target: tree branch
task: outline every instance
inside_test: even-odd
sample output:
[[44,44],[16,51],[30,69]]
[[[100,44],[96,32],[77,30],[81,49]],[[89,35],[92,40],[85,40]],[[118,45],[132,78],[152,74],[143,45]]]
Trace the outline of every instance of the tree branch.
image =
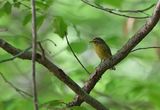
[[81,0],[81,1],[90,6],[96,8],[110,13],[113,14],[120,16],[129,18],[142,19],[148,18],[151,16],[130,16],[125,14],[121,14],[125,12],[126,13],[140,13],[147,14],[143,12],[147,10],[148,10],[154,6],[154,4],[149,7],[145,9],[139,10],[124,10],[116,9],[104,8],[103,6],[95,5],[91,3],[87,0]]
[[65,35],[67,43],[72,53],[78,62],[80,64],[87,74],[91,74],[90,73],[81,62],[74,52],[70,44],[68,39],[67,34]]
[[[11,61],[17,58],[21,55],[28,51],[33,47],[31,46],[27,48],[14,56],[13,57],[1,60],[0,59],[0,63],[2,63],[6,62]],[[56,45],[53,41],[49,39],[44,39],[46,40],[38,41],[37,43],[39,46],[41,50],[42,54],[42,56],[45,56],[45,52],[43,48],[41,43],[46,42],[46,41],[51,42],[55,47]]]
[[[144,9],[140,9],[132,10],[123,10],[117,9],[119,10],[115,9],[116,12],[116,10],[120,12],[135,13],[142,13],[154,7],[156,4],[153,4],[148,7]],[[113,10],[114,10],[114,9],[113,8]]]
[[134,52],[139,50],[150,49],[156,48],[160,48],[160,46],[153,46],[149,47],[143,47],[134,49],[130,52]]
[[30,50],[32,47],[29,47],[27,48],[14,56],[13,57],[2,60],[0,60],[0,64],[1,63],[7,62],[13,60],[21,55],[26,52]]
[[[144,26],[139,29],[135,34],[135,35],[131,36],[133,37],[129,39],[125,45],[124,43],[124,45],[112,58],[112,60],[107,60],[101,63],[90,77],[86,82],[83,88],[87,93],[91,93],[90,92],[94,87],[99,80],[102,76],[106,70],[112,67],[120,62],[126,57],[128,56],[128,55],[135,46],[145,38],[148,33],[152,31],[152,30],[158,22],[160,18],[160,0],[158,0],[158,1],[152,16],[144,25]],[[82,98],[78,96],[77,95],[73,101],[69,103],[69,106],[81,105],[82,101],[83,103],[83,98]]]
[[26,95],[30,97],[34,97],[32,95],[18,88],[9,81],[8,81],[4,75],[2,75],[4,74],[0,72],[0,74],[4,81],[8,84],[14,89],[16,90],[14,91],[16,91],[21,95],[24,97],[24,95]]
[[33,96],[34,108],[35,110],[39,110],[38,101],[38,96],[37,93],[38,95],[37,91],[36,78],[36,58],[37,46],[37,42],[36,44],[37,40],[37,36],[36,21],[36,13],[35,4],[35,0],[31,0],[31,4],[32,14],[32,76],[33,90]]
[[[63,70],[59,68],[53,63],[51,61],[44,57],[44,58],[43,60],[43,56],[37,53],[36,56],[36,61],[41,64],[45,67],[54,75],[60,80],[63,82],[69,87],[77,94],[82,98],[89,104],[93,107],[97,109],[98,110],[108,110],[108,109],[104,107],[101,103],[89,95],[77,84],[68,76],[65,74]],[[6,51],[14,56],[20,53],[22,53],[22,50],[18,49],[14,47],[8,43],[1,39],[0,40],[0,47]],[[24,53],[19,55],[18,58],[29,60],[33,59],[32,58],[32,52],[24,52]]]

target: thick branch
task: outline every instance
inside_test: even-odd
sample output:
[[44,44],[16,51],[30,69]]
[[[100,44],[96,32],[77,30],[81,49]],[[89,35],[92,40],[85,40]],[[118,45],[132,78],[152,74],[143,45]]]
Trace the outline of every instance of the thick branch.
[[[69,87],[77,94],[82,98],[89,104],[98,110],[108,110],[108,109],[104,107],[101,103],[89,95],[83,90],[82,90],[80,86],[75,83],[70,77],[65,74],[63,70],[59,68],[49,60],[46,58],[45,58],[39,54],[36,54],[36,61],[41,64],[45,67],[59,79],[63,82]],[[22,54],[20,54],[19,53],[23,52],[21,50],[14,47],[8,43],[1,39],[0,40],[0,47],[2,48],[9,53],[13,55],[13,56],[18,54],[19,54],[19,56],[18,57],[18,58],[30,60],[32,59],[32,53],[30,52],[25,52]]]
[[[146,36],[155,26],[158,22],[160,18],[160,0],[157,3],[156,7],[152,16],[145,24],[145,25],[138,30],[139,31],[135,33],[131,39],[129,39],[127,43],[113,56],[112,61],[107,60],[99,65],[94,73],[93,73],[85,84],[83,88],[87,93],[91,93],[90,92],[94,87],[106,70],[112,67],[124,59],[138,43],[142,41]],[[83,101],[82,97],[76,96],[73,102],[70,103],[69,106],[80,105]]]

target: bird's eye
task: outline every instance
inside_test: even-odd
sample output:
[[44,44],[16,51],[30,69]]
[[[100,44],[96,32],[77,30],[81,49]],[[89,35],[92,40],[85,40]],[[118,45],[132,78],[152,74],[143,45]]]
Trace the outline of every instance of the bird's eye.
[[100,43],[101,42],[97,40],[96,43]]
[[95,43],[98,43],[98,41],[95,41]]

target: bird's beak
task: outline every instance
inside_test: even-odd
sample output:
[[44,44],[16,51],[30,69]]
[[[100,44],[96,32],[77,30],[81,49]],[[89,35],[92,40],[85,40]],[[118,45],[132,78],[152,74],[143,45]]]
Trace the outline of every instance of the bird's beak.
[[93,43],[94,41],[95,40],[91,40],[90,42],[89,40],[89,43]]

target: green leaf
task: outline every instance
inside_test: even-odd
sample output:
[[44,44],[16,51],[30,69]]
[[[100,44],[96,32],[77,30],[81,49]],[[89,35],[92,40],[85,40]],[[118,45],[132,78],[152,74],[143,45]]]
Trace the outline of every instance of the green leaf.
[[13,0],[14,3],[18,1],[19,0]]
[[13,6],[19,8],[21,4],[18,0],[13,0],[14,3]]
[[31,21],[31,17],[32,17],[31,13],[30,13],[26,15],[23,21],[23,25],[25,25],[29,22]]
[[14,3],[14,7],[15,7],[19,8],[21,4],[20,2],[16,2]]
[[41,107],[52,108],[52,109],[58,106],[63,106],[61,105],[66,104],[62,101],[60,100],[53,100],[49,101],[39,106]]
[[36,1],[36,6],[41,9],[45,9],[47,6],[48,5],[44,2],[46,1]]
[[53,31],[56,33],[61,37],[63,38],[65,34],[67,31],[67,25],[64,21],[63,18],[59,17],[57,17],[55,18],[53,23],[55,23],[53,25],[55,30]]
[[36,20],[37,20],[37,25],[36,23],[37,29],[42,25],[42,24],[45,18],[45,16],[43,15],[39,16],[38,16]]
[[88,110],[84,107],[78,106],[73,106],[75,107],[71,107],[71,110]]
[[57,1],[55,0],[45,0],[46,4],[47,2],[47,5],[51,6],[49,5],[53,4],[53,2]]
[[11,12],[12,5],[8,2],[6,2],[3,7],[3,8],[5,12],[5,13],[10,14]]
[[[42,24],[44,20],[45,16],[41,16],[43,15],[39,16],[36,18],[37,22],[36,26],[37,26],[38,29]],[[29,22],[31,22],[32,15],[30,14],[32,13],[30,13],[26,15],[23,21],[23,25],[25,25]]]
[[[74,42],[70,43],[70,44],[72,48],[75,53],[81,53],[86,50],[87,46],[85,42],[83,41],[78,41]],[[70,51],[71,51],[69,47],[66,48]]]

